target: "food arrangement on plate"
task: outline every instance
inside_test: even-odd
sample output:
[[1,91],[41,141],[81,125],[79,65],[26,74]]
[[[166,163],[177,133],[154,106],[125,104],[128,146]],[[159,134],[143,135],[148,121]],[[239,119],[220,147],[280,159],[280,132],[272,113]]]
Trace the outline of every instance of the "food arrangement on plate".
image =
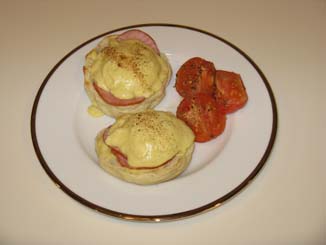
[[188,60],[177,70],[175,89],[183,98],[178,107],[175,115],[170,112],[156,111],[155,108],[165,96],[165,89],[171,78],[172,70],[167,58],[159,49],[152,37],[140,30],[130,30],[118,35],[107,36],[93,49],[86,56],[85,64],[83,68],[84,76],[84,87],[92,104],[88,109],[89,114],[95,117],[105,115],[116,118],[116,122],[97,133],[95,146],[100,166],[106,171],[117,178],[140,185],[154,184],[170,180],[181,174],[190,163],[196,142],[204,143],[219,136],[224,130],[227,119],[227,114],[233,113],[244,106],[248,99],[245,87],[240,75],[229,71],[217,70],[213,63],[200,57],[195,57]]

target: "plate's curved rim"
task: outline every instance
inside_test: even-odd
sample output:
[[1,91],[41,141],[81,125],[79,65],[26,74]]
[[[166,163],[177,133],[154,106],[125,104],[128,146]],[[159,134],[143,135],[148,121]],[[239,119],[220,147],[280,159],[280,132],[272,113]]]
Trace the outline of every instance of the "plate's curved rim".
[[[31,125],[31,136],[35,152],[42,166],[45,171],[55,184],[59,188],[71,197],[82,204],[90,208],[113,217],[120,218],[125,220],[157,222],[175,220],[193,216],[216,208],[220,206],[233,197],[246,187],[255,177],[260,171],[265,164],[272,150],[276,136],[278,119],[276,101],[270,85],[266,77],[254,61],[244,52],[236,46],[228,41],[212,33],[196,28],[184,25],[165,23],[148,23],[146,24],[139,24],[122,27],[104,33],[92,38],[76,47],[63,57],[50,71],[43,81],[36,95],[32,109],[30,127]],[[36,116],[39,100],[47,83],[53,74],[62,63],[69,57],[78,50],[89,43],[99,38],[118,31],[126,29],[143,27],[147,27],[149,26],[172,27],[177,28],[186,29],[208,35],[226,44],[241,54],[255,69],[259,74],[265,85],[269,95],[271,103],[273,115],[272,129],[269,141],[264,153],[257,165],[247,178],[243,180],[240,184],[231,191],[223,196],[207,204],[194,209],[176,213],[161,215],[139,215],[119,212],[102,207],[83,198],[71,190],[60,181],[52,171],[43,157],[39,146],[36,134]]]

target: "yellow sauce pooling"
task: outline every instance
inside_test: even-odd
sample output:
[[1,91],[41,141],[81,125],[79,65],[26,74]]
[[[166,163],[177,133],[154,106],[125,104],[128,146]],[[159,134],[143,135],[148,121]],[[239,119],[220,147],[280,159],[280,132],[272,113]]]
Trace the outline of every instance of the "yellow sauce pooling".
[[89,53],[88,57],[90,68],[91,80],[96,83],[102,88],[110,92],[115,96],[121,99],[129,99],[137,97],[148,97],[160,90],[167,80],[168,80],[170,69],[169,65],[165,57],[157,54],[149,47],[137,40],[128,40],[118,41],[115,36],[108,39],[108,46],[103,48],[102,50],[95,50]]
[[116,123],[109,129],[109,135],[106,140],[106,144],[119,148],[121,152],[127,156],[129,165],[133,167],[153,167],[158,166],[173,158],[177,154],[184,154],[189,147],[194,143],[194,135],[190,128],[182,121],[176,118],[172,113],[159,111],[150,110],[144,112],[124,115],[117,119]]
[[87,110],[90,116],[91,115],[93,117],[100,117],[104,115],[104,113],[99,109],[98,109],[96,105],[93,105],[89,106]]

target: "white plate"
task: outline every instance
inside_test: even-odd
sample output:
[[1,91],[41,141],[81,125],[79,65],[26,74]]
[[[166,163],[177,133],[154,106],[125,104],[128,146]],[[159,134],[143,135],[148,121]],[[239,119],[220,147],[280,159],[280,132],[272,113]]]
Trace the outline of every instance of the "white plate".
[[[271,89],[264,75],[253,61],[238,48],[225,40],[212,34],[194,28],[176,25],[156,24],[147,24],[122,28],[103,34],[84,43],[67,54],[50,72],[43,82],[35,99],[31,121],[31,128],[34,147],[42,166],[54,182],[66,193],[84,205],[109,215],[125,219],[151,221],[171,220],[190,216],[218,206],[241,190],[255,177],[266,161],[275,140],[277,120],[276,106]],[[240,73],[247,89],[249,100],[245,107],[233,114],[228,115],[226,131],[219,137],[207,143],[196,144],[190,167],[180,176],[172,181],[150,186],[140,186],[124,182],[109,175],[98,166],[94,146],[94,139],[98,131],[114,121],[111,117],[91,118],[86,112],[89,102],[83,88],[83,75],[82,70],[85,54],[94,47],[106,35],[120,32],[134,28],[139,28],[150,34],[156,41],[161,51],[167,54],[173,69],[173,77],[167,89],[167,95],[157,109],[175,112],[181,97],[175,92],[175,73],[183,62],[194,56],[202,57],[213,62],[216,68]]]

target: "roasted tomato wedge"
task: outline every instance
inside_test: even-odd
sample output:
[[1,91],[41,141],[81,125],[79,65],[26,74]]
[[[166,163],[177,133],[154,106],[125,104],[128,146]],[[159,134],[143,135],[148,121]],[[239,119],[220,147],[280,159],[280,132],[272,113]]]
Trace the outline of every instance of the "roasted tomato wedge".
[[215,68],[213,63],[205,60],[199,57],[195,57],[186,61],[180,68],[177,72],[176,79],[176,89],[179,94],[183,97],[191,96],[197,93],[204,93],[213,94],[215,90],[215,86],[214,82],[215,78]]
[[248,97],[246,90],[240,75],[236,73],[222,70],[217,70],[215,77],[216,91],[215,96],[217,103],[222,106],[225,113],[231,113],[241,108],[247,103]]
[[193,96],[184,98],[179,105],[177,109],[177,117],[185,122],[193,131],[195,135],[195,142],[205,142],[210,140],[222,134],[225,128],[226,122],[226,115],[220,110],[219,106],[216,102],[213,97],[207,95],[207,94],[200,93]]
[[145,99],[144,97],[140,97],[131,99],[120,99],[116,97],[111,93],[103,89],[96,84],[96,82],[93,82],[93,84],[94,88],[101,98],[107,103],[114,106],[125,106],[134,105],[140,103]]

